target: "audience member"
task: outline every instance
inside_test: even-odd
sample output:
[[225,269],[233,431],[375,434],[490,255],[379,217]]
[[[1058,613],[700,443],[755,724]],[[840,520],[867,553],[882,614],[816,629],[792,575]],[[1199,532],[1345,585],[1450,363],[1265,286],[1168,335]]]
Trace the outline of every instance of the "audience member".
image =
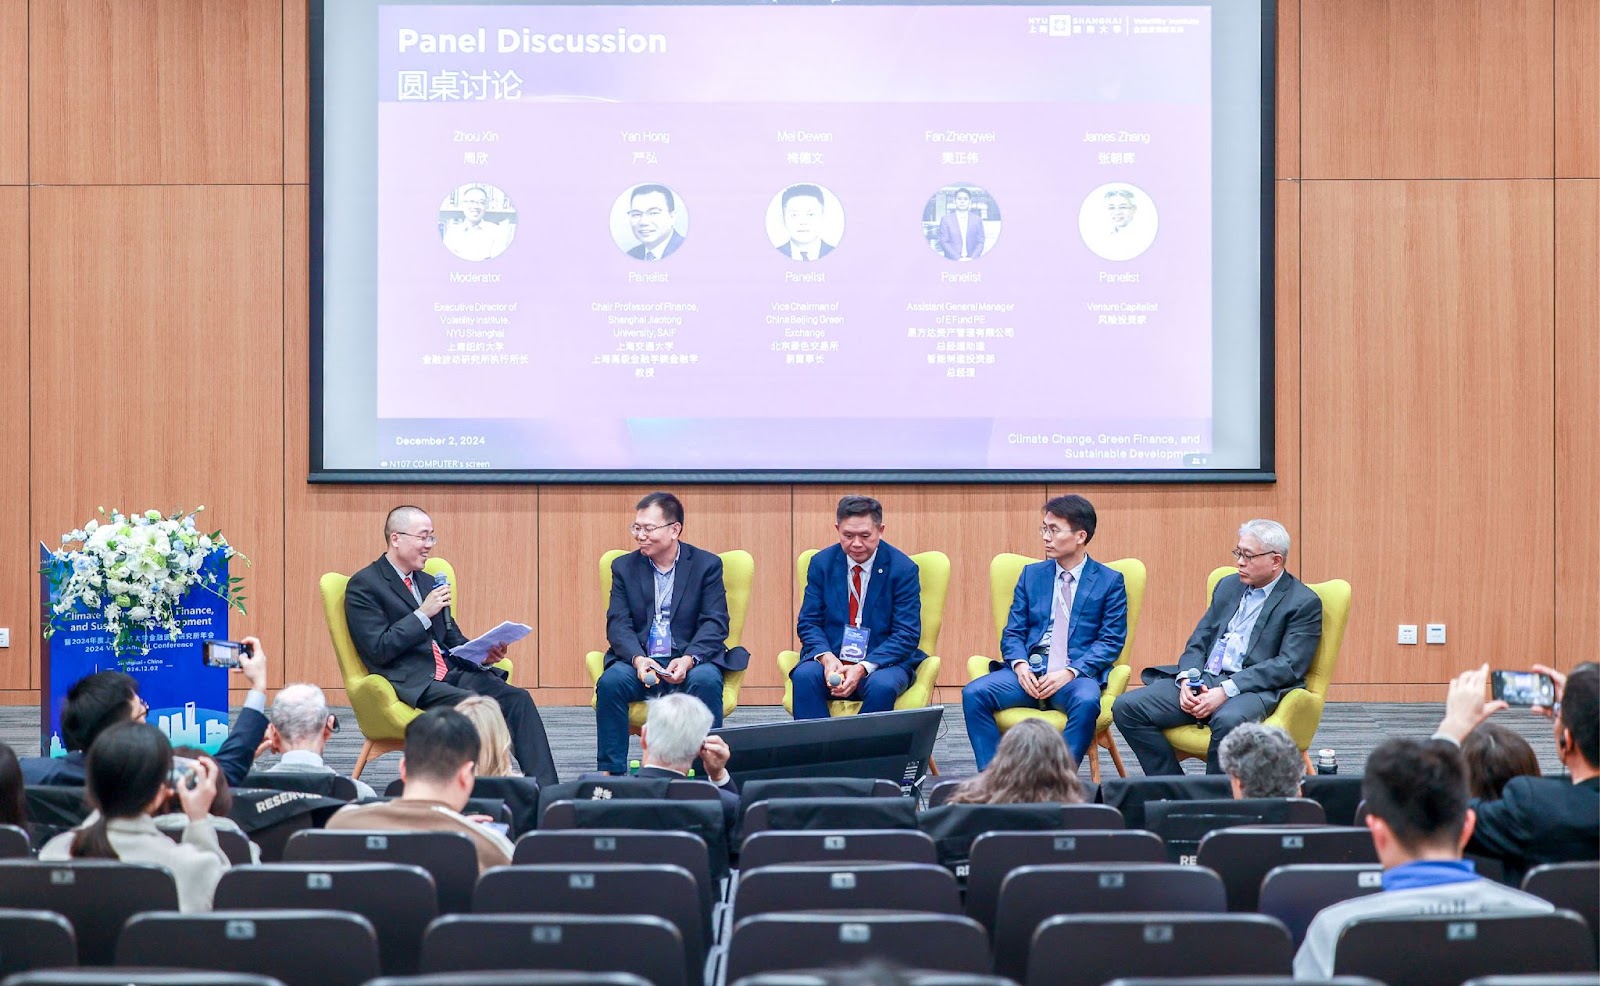
[[512,774],[512,747],[509,729],[503,714],[495,701],[480,695],[474,695],[460,701],[454,708],[472,722],[478,734],[480,743],[480,757],[476,767],[477,776],[484,777],[508,776]]
[[[76,858],[101,858],[160,865],[173,872],[181,911],[210,911],[215,887],[230,863],[218,843],[211,807],[218,791],[219,767],[209,759],[194,761],[189,769],[175,772],[172,747],[160,730],[143,722],[119,722],[100,732],[85,761],[86,799],[94,810],[82,825],[49,841],[39,852],[41,861],[58,861]],[[153,817],[175,792],[188,819],[181,842],[175,842],[159,829]]]
[[689,693],[675,692],[648,701],[646,722],[641,730],[641,766],[635,776],[675,779],[686,779],[694,762],[698,758],[706,772],[706,780],[717,787],[724,813],[725,828],[731,835],[738,823],[741,801],[736,783],[725,767],[732,753],[722,737],[708,735],[714,721],[711,711]]
[[1531,746],[1520,734],[1500,723],[1484,722],[1470,732],[1460,746],[1468,773],[1471,797],[1488,801],[1499,800],[1505,785],[1511,778],[1524,775],[1538,777],[1541,773],[1536,755]]
[[[24,758],[21,762],[23,774],[29,785],[84,785],[86,754],[102,731],[124,721],[143,723],[150,708],[139,695],[137,680],[122,672],[102,671],[84,677],[70,687],[61,715],[61,738],[68,755],[58,758],[46,756]],[[226,740],[213,759],[231,784],[240,784],[249,771],[266,729],[265,705],[266,659],[259,638],[245,637],[244,642],[251,645],[252,654],[241,654],[239,669],[251,687]]]
[[1020,804],[1025,803],[1078,803],[1084,800],[1082,788],[1075,771],[1070,752],[1062,736],[1043,719],[1029,718],[1011,728],[1004,734],[994,757],[982,772],[962,782],[948,799],[948,803]]
[[480,871],[510,863],[514,847],[506,837],[482,822],[461,814],[472,793],[479,750],[478,732],[465,716],[451,708],[433,708],[414,718],[407,727],[400,774],[405,791],[394,801],[347,806],[330,817],[326,828],[335,829],[463,832],[472,839],[477,851]]
[[1233,798],[1291,798],[1300,796],[1304,770],[1301,751],[1287,732],[1278,727],[1255,723],[1247,723],[1238,727],[1225,738],[1218,750],[1220,765],[1230,779]]
[[[1535,670],[1549,675],[1555,683],[1556,705],[1550,709],[1535,707],[1533,711],[1552,719],[1558,755],[1570,774],[1568,779],[1525,776],[1513,777],[1505,784],[1499,800],[1474,802],[1478,820],[1466,849],[1472,854],[1502,861],[1507,880],[1518,881],[1528,869],[1546,863],[1600,858],[1600,665],[1586,661],[1566,676],[1546,666],[1534,665]],[[1434,736],[1460,745],[1488,716],[1506,707],[1503,701],[1484,702],[1488,665],[1454,678],[1447,693],[1446,714]]]
[[10,746],[0,742],[0,824],[17,826],[27,831],[28,825],[25,797],[25,783],[19,760]]
[[1359,918],[1491,912],[1538,913],[1552,911],[1551,903],[1476,875],[1473,863],[1462,859],[1462,849],[1473,832],[1474,812],[1469,806],[1465,765],[1457,748],[1444,742],[1397,738],[1381,743],[1368,759],[1361,788],[1370,811],[1366,819],[1383,870],[1383,892],[1338,903],[1322,910],[1312,921],[1293,965],[1296,978],[1327,978],[1333,974],[1336,945],[1343,929]]
[[[267,740],[272,750],[280,755],[280,761],[263,771],[267,773],[336,774],[335,770],[324,762],[323,753],[326,745],[338,728],[338,719],[330,712],[324,692],[314,684],[299,683],[286,686],[276,697],[270,712]],[[359,799],[377,798],[375,790],[363,781],[353,779]]]

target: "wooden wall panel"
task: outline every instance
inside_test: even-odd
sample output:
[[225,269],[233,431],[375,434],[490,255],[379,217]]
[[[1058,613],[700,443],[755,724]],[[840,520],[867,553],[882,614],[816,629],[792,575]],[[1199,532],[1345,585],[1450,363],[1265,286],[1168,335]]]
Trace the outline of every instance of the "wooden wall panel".
[[232,617],[233,635],[259,634],[268,644],[282,639],[282,344],[282,191],[276,187],[207,188],[205,223],[194,222],[197,190],[179,187],[99,187],[33,188],[31,222],[31,443],[37,451],[31,473],[31,532],[46,540],[83,523],[101,506],[130,510],[206,506],[204,522],[222,530],[253,564],[234,570],[246,577],[249,615]]
[[292,184],[308,182],[309,128],[309,90],[307,0],[283,0],[283,145],[284,149],[283,182]]
[[27,119],[28,69],[27,0],[0,0],[0,185],[26,184],[28,177],[28,132]]
[[29,316],[28,267],[28,191],[27,187],[0,187],[0,227],[14,233],[0,239],[0,353],[9,354],[0,361],[0,449],[5,450],[6,466],[0,469],[0,501],[8,506],[0,514],[0,613],[0,626],[11,630],[11,647],[0,651],[0,689],[36,688],[34,651],[38,634],[38,543],[43,533],[32,530],[29,520],[29,398],[28,320]]
[[[282,181],[283,102],[280,0],[120,0],[114,3],[83,3],[76,0],[32,0],[30,24],[31,74],[29,93],[33,181],[55,184],[121,183],[255,183]],[[210,215],[212,202],[193,202],[184,211]]]
[[[1357,597],[1339,668],[1341,681],[1372,683],[1440,682],[1467,665],[1550,651],[1554,643],[1553,442],[1552,190],[1549,182],[1320,182],[1303,185],[1303,497],[1305,568],[1349,578]],[[1401,623],[1446,622],[1447,645],[1400,647],[1394,629]]]
[[1277,65],[1276,104],[1276,160],[1275,171],[1277,177],[1299,177],[1301,173],[1301,139],[1300,0],[1278,0],[1277,7],[1278,26],[1276,51]]
[[[589,702],[591,685],[582,663],[589,650],[605,650],[605,599],[600,596],[598,566],[600,555],[611,549],[633,550],[634,544],[628,533],[638,499],[653,489],[645,486],[545,486],[540,489],[540,521],[537,543],[542,562],[540,621],[541,687],[576,690],[560,701]],[[750,704],[773,701],[771,688],[781,685],[774,662],[776,652],[786,646],[793,627],[788,603],[793,564],[790,491],[786,486],[675,487],[685,507],[683,540],[716,553],[738,548],[750,551],[755,561],[755,579],[742,642],[753,655],[741,701]]]
[[1555,55],[1555,173],[1557,177],[1600,177],[1600,4],[1592,0],[1556,0]]
[[1553,165],[1553,75],[1551,37],[1554,0],[1303,0],[1301,15],[1302,57],[1302,169],[1305,178],[1481,178],[1550,177]]
[[1600,549],[1600,415],[1600,180],[1556,181],[1555,380],[1555,528],[1557,535],[1555,594],[1556,616],[1556,662],[1563,668],[1600,657]]

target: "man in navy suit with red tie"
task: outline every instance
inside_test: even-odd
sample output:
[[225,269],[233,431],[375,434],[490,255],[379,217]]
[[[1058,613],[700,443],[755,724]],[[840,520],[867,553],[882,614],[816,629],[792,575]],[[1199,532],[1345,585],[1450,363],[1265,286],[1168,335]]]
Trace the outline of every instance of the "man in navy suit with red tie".
[[1089,557],[1086,550],[1098,523],[1092,503],[1077,494],[1052,498],[1044,507],[1041,529],[1047,559],[1024,567],[1015,589],[1012,608],[1000,641],[1004,666],[968,684],[963,690],[964,715],[979,771],[985,768],[994,755],[1001,736],[994,717],[999,710],[1020,707],[1049,707],[1068,716],[1063,736],[1075,767],[1093,744],[1102,691],[1110,670],[1122,651],[1126,639],[1127,599],[1123,576]]
[[801,719],[828,718],[831,699],[862,701],[861,713],[888,711],[909,685],[924,654],[919,650],[921,597],[919,571],[913,560],[881,539],[884,531],[882,505],[874,498],[851,495],[842,498],[836,510],[836,528],[841,542],[818,552],[809,563],[805,594],[797,622],[802,658],[791,674],[794,718]]
[[506,645],[495,645],[482,666],[452,656],[450,650],[468,641],[449,612],[453,587],[421,570],[436,542],[431,518],[417,506],[400,506],[390,511],[385,523],[386,553],[349,579],[345,605],[347,625],[359,656],[369,670],[389,680],[399,700],[421,709],[452,707],[473,693],[494,698],[504,714],[512,739],[513,751],[524,774],[545,785],[559,782],[540,714],[527,690],[508,684],[501,673],[486,667],[503,659]]

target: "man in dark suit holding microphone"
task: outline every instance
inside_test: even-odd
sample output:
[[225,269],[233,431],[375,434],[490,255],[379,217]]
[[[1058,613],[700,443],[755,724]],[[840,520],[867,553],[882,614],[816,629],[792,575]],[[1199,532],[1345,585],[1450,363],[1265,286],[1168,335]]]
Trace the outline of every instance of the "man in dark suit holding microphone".
[[1286,692],[1303,686],[1322,633],[1322,603],[1316,594],[1284,569],[1291,542],[1283,525],[1271,520],[1250,520],[1241,526],[1234,551],[1238,574],[1225,577],[1217,584],[1209,607],[1192,634],[1172,677],[1161,676],[1145,687],[1120,696],[1113,707],[1113,719],[1135,753],[1146,776],[1183,774],[1178,758],[1160,730],[1180,725],[1206,723],[1211,728],[1206,773],[1221,774],[1217,750],[1229,731],[1244,722],[1260,721],[1271,713]]
[[401,700],[420,709],[452,707],[472,693],[494,698],[508,722],[514,754],[524,773],[544,785],[559,782],[540,715],[527,690],[508,684],[501,674],[487,667],[505,657],[506,644],[495,645],[482,666],[451,656],[451,649],[468,642],[450,614],[451,586],[421,570],[437,540],[430,517],[417,506],[399,506],[387,515],[384,532],[387,548],[385,554],[352,577],[346,590],[346,619],[358,654],[368,669],[388,680]]
[[1068,716],[1063,736],[1075,767],[1093,743],[1105,680],[1125,645],[1128,601],[1122,575],[1087,556],[1087,545],[1094,536],[1097,520],[1093,505],[1084,496],[1066,495],[1051,499],[1045,506],[1040,529],[1047,559],[1024,567],[1015,589],[1012,607],[1000,641],[1004,665],[963,688],[963,708],[979,771],[987,767],[1001,739],[994,715],[1000,710],[1027,706],[1052,708]]
[[684,518],[682,503],[671,493],[654,492],[639,500],[630,533],[639,549],[614,560],[607,621],[608,650],[604,670],[596,686],[597,770],[622,775],[627,768],[629,703],[683,690],[703,703],[711,712],[714,729],[722,724],[724,672],[745,669],[749,655],[743,647],[728,651],[729,615],[720,556],[680,541]]
[[911,558],[881,539],[884,531],[882,505],[871,497],[847,495],[838,502],[835,526],[841,542],[820,551],[809,562],[806,588],[796,627],[801,646],[800,662],[791,673],[794,719],[828,718],[830,699],[862,701],[861,713],[889,711],[911,682],[924,655],[920,648],[920,570]]

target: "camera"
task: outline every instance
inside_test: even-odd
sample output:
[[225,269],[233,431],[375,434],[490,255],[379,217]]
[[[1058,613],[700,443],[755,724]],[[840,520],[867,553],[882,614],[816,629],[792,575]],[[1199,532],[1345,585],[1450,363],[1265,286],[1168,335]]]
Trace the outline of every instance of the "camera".
[[174,756],[167,783],[176,790],[181,787],[191,790],[198,786],[199,762],[194,759]]

